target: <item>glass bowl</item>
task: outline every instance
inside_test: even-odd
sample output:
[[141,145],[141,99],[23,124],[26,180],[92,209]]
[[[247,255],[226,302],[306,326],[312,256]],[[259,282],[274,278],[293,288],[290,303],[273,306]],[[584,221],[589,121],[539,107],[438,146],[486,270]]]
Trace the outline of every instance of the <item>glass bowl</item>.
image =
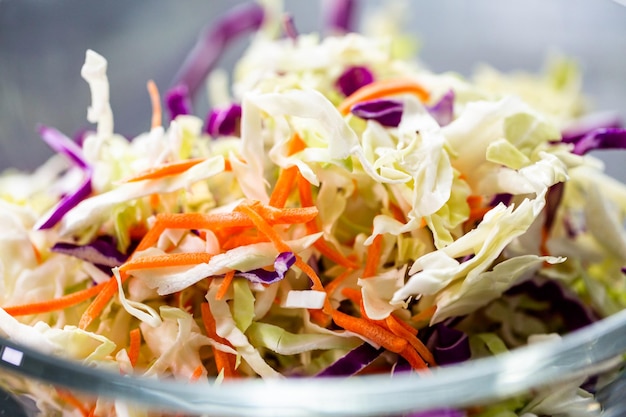
[[425,374],[372,375],[353,378],[315,378],[263,380],[246,380],[217,384],[210,382],[187,383],[132,376],[92,369],[73,362],[51,357],[0,339],[0,369],[36,381],[107,398],[127,401],[135,406],[154,411],[171,411],[172,415],[244,416],[395,416],[424,411],[423,417],[463,416],[454,409],[473,408],[495,404],[523,396],[532,396],[533,390],[548,389],[555,393],[575,387],[585,380],[597,378],[596,399],[583,403],[578,415],[596,415],[600,409],[603,416],[622,416],[626,411],[626,402],[623,397],[626,380],[626,315],[626,310],[555,341],[541,342],[492,357],[433,369]]
[[[480,410],[481,406],[508,401],[520,396],[532,396],[536,389],[555,390],[590,380],[596,381],[597,396],[584,404],[591,413],[602,409],[603,416],[626,416],[624,369],[626,350],[626,310],[560,339],[523,347],[498,356],[440,368],[421,375],[365,376],[349,379],[315,379],[247,380],[218,384],[210,382],[192,384],[106,372],[45,355],[5,340],[0,340],[0,385],[14,392],[0,399],[0,413],[14,401],[36,416],[32,401],[11,388],[11,383],[26,378],[34,384],[49,385],[126,402],[143,409],[181,415],[240,416],[375,416],[407,414],[430,410],[425,416],[455,416],[454,409]],[[31,170],[48,157],[50,152],[34,133],[36,123],[49,123],[68,133],[84,125],[89,96],[87,86],[77,81],[86,48],[94,49],[108,58],[110,67],[111,97],[117,130],[132,136],[148,128],[136,125],[136,120],[150,120],[144,81],[150,79],[167,86],[203,26],[236,2],[188,0],[184,5],[163,0],[128,2],[113,0],[104,5],[94,1],[61,0],[46,2],[35,0],[0,0],[0,170],[12,166]],[[626,119],[626,59],[621,51],[626,50],[626,8],[616,1],[562,0],[531,0],[502,3],[487,0],[414,1],[404,24],[421,40],[420,58],[435,71],[451,70],[470,75],[477,63],[486,62],[501,70],[539,70],[550,51],[561,52],[578,60],[582,65],[584,89],[595,109],[615,112]],[[320,19],[318,2],[285,1],[285,9],[293,12],[297,26],[303,32],[316,30]],[[626,170],[621,152],[599,152],[611,175],[626,181]],[[236,43],[220,63],[228,69],[246,44]],[[362,13],[381,5],[383,1],[365,1]]]

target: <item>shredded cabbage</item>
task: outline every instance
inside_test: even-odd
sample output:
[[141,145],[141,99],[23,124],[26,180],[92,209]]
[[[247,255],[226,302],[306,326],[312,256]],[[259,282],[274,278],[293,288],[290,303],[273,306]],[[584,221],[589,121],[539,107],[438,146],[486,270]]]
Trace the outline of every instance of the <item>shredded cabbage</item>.
[[[368,372],[422,372],[430,367],[501,354],[525,344],[553,338],[626,308],[626,185],[608,177],[589,150],[626,147],[625,131],[614,119],[578,120],[582,114],[580,78],[577,68],[568,60],[552,62],[545,74],[505,74],[483,67],[474,78],[432,73],[397,49],[408,46],[401,38],[350,33],[350,1],[325,4],[332,17],[329,34],[301,34],[292,26],[283,37],[276,31],[282,20],[272,1],[240,7],[202,35],[165,98],[171,120],[129,140],[114,131],[105,58],[89,49],[81,73],[92,91],[87,120],[95,125],[80,144],[49,127],[40,128],[43,137],[58,153],[33,173],[8,171],[0,177],[0,335],[48,353],[127,373],[186,381],[213,378],[217,383],[234,377],[269,378],[359,375]],[[593,401],[581,378],[485,407],[478,415],[577,415]],[[193,115],[193,99],[229,39],[248,30],[258,30],[234,71],[231,89],[219,84],[223,75],[214,75],[212,96],[218,97],[209,115]],[[102,415],[142,416],[143,411],[102,397],[88,405]],[[23,384],[23,390],[37,392],[42,410],[68,410],[58,393]],[[465,410],[440,409],[418,415],[468,415]]]

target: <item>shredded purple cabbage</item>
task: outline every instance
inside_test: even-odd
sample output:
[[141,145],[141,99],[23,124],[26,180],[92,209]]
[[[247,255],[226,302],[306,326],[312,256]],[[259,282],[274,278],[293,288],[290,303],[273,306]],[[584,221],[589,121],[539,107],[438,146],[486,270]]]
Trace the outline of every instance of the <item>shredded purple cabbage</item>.
[[363,343],[349,352],[316,375],[319,377],[345,376],[351,376],[358,373],[375,360],[383,353],[384,349],[380,348],[378,349],[367,343]]
[[183,85],[179,85],[172,88],[167,92],[165,100],[166,102],[166,106],[169,112],[170,120],[174,120],[177,116],[191,114],[191,103],[187,86]]
[[574,144],[573,154],[582,155],[594,150],[607,149],[626,149],[626,128],[621,128],[609,127],[607,128],[598,128],[580,137],[569,137],[567,140],[563,138],[563,142]]
[[127,260],[128,256],[120,252],[115,245],[111,238],[104,237],[100,237],[89,243],[84,245],[79,245],[67,242],[57,242],[51,249],[51,251],[64,254],[78,258],[91,263],[101,268],[110,270],[113,267],[119,266]]
[[561,182],[553,185],[549,187],[546,197],[545,216],[544,227],[546,230],[550,230],[553,224],[564,193],[565,184]]
[[240,271],[235,272],[235,276],[241,277],[245,278],[254,283],[271,284],[279,281],[283,279],[286,273],[296,260],[295,254],[292,252],[282,252],[277,255],[274,262],[274,271],[270,271],[260,268],[244,272]]
[[402,116],[403,108],[403,104],[400,100],[386,99],[376,99],[355,104],[350,111],[356,116],[368,120],[374,120],[387,127],[397,127],[399,124]]
[[562,284],[554,280],[545,280],[537,278],[525,281],[509,289],[505,294],[509,295],[526,294],[536,300],[541,301],[545,301],[550,305],[549,309],[544,312],[548,317],[560,316],[566,329],[568,332],[576,330],[586,326],[598,320],[594,312],[589,307],[582,303],[580,299]]
[[356,0],[325,0],[323,3],[323,16],[326,27],[326,31],[331,34],[339,34],[348,33],[354,31],[353,23],[356,6]]
[[445,126],[452,122],[454,117],[454,102],[455,96],[453,90],[449,90],[446,94],[444,94],[438,102],[431,106],[428,106],[427,109],[432,117],[437,121],[440,126]]
[[37,229],[46,229],[54,227],[62,218],[66,213],[91,194],[92,190],[91,181],[91,177],[92,173],[91,168],[83,156],[81,147],[59,131],[51,127],[40,125],[38,131],[43,140],[54,150],[68,158],[72,164],[82,170],[85,176],[84,180],[74,192],[63,197],[51,211],[36,226]]
[[298,36],[298,32],[295,25],[293,15],[292,15],[288,13],[284,15],[283,20],[283,24],[285,35],[289,38],[295,41],[296,40]]
[[89,170],[89,165],[83,156],[82,148],[75,142],[56,129],[55,128],[43,125],[39,125],[37,129],[40,136],[55,152],[60,153],[67,157],[74,165],[84,170]]
[[447,322],[443,322],[436,325],[432,333],[428,339],[427,345],[432,352],[436,362],[439,366],[462,362],[470,359],[471,354],[468,335],[462,331],[454,328]]
[[360,88],[373,82],[374,80],[374,75],[369,69],[363,66],[353,66],[346,69],[337,80],[335,84],[339,91],[346,96],[349,96]]
[[[400,123],[403,111],[403,101],[395,99],[376,99],[359,103],[352,107],[351,112],[358,117],[368,120],[375,120],[384,126],[389,127],[397,127]],[[450,90],[436,103],[426,109],[441,127],[450,123],[453,119],[454,92]]]
[[236,134],[240,128],[240,123],[242,112],[242,107],[238,104],[232,104],[227,107],[214,108],[209,112],[205,126],[205,132],[214,137],[232,135]]
[[244,33],[257,30],[263,23],[265,14],[262,6],[257,2],[250,2],[232,8],[218,20],[215,24],[204,29],[195,45],[186,58],[174,79],[173,85],[178,86],[182,85],[186,86],[190,97],[194,97],[208,74],[214,67],[228,44],[235,38]]
[[490,206],[494,207],[501,203],[505,205],[506,206],[510,205],[511,202],[513,198],[513,195],[508,193],[501,193],[493,196],[493,197],[489,203],[489,207]]
[[616,114],[603,114],[594,114],[587,116],[582,119],[577,121],[562,130],[562,141],[568,143],[575,143],[581,139],[584,136],[600,128],[619,128],[623,127],[620,117]]

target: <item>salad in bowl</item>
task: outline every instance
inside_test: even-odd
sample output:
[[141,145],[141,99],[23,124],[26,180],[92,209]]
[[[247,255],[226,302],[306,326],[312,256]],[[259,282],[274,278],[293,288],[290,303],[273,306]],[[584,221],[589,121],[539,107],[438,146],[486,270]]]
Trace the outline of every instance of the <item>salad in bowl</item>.
[[[504,355],[530,345],[558,346],[558,339],[620,313],[626,305],[626,186],[605,174],[590,150],[626,148],[626,131],[618,120],[588,116],[576,66],[565,58],[552,60],[545,74],[516,77],[488,69],[469,79],[454,73],[435,73],[405,53],[394,36],[370,36],[353,32],[349,26],[351,1],[337,1],[330,8],[328,33],[299,34],[293,20],[272,2],[250,3],[235,8],[203,33],[162,98],[154,81],[146,84],[153,111],[150,130],[130,139],[116,132],[109,102],[108,60],[89,49],[80,73],[90,89],[89,128],[70,135],[45,124],[38,127],[39,136],[58,153],[33,172],[6,171],[0,179],[0,335],[9,342],[2,351],[3,365],[20,370],[19,346],[127,380],[230,388],[253,381],[264,385],[335,381],[421,379],[442,370]],[[593,394],[601,382],[582,374],[557,384],[481,408],[460,403],[425,415],[486,416],[600,415]],[[0,382],[32,400],[44,415],[160,415],[104,395],[99,397],[68,389],[68,380],[55,388],[37,384],[16,374],[1,375]],[[237,64],[229,84],[214,67],[221,52],[233,38],[251,33],[250,45]],[[212,105],[208,115],[194,114],[194,100],[208,81]]]

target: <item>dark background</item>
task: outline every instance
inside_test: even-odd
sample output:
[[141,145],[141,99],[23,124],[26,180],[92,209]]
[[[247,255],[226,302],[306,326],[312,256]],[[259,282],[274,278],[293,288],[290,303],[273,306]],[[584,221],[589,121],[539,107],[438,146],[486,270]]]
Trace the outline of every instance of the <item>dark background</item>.
[[[165,91],[202,27],[215,19],[228,8],[243,1],[169,0],[0,0],[0,171],[9,167],[32,169],[52,154],[35,133],[36,123],[49,124],[70,135],[87,124],[86,113],[90,98],[88,86],[79,75],[86,49],[91,48],[107,58],[116,133],[132,136],[149,129],[150,105],[145,86],[148,79],[154,79],[161,91]],[[501,70],[522,69],[540,71],[548,53],[558,51],[579,60],[583,69],[585,89],[597,110],[617,110],[626,120],[626,7],[611,0],[407,0],[410,12],[404,15],[403,26],[419,38],[422,46],[419,53],[420,59],[436,71],[454,70],[468,76],[477,63],[487,62]],[[319,1],[285,0],[285,9],[293,14],[299,32],[317,31],[322,27]],[[613,152],[597,152],[607,163],[607,171],[626,180],[625,151]],[[227,53],[219,65],[229,68],[245,46],[247,40],[241,39]],[[359,3],[361,16],[378,6],[389,8],[393,2],[364,0]]]

